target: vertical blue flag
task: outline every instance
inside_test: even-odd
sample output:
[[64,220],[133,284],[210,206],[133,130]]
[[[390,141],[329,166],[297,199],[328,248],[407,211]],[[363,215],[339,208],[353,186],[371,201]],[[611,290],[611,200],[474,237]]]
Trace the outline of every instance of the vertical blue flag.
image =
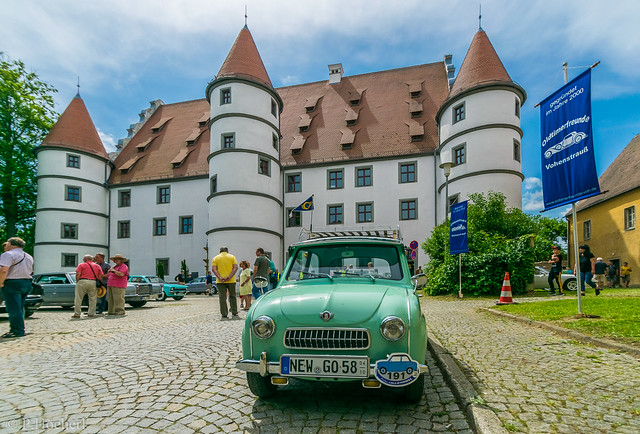
[[543,197],[545,210],[556,208],[600,193],[595,161],[591,113],[591,69],[588,69],[541,102],[541,149]]
[[450,233],[450,253],[453,254],[466,253],[469,251],[468,246],[467,215],[467,207],[468,201],[463,202],[452,205],[450,209],[451,214]]

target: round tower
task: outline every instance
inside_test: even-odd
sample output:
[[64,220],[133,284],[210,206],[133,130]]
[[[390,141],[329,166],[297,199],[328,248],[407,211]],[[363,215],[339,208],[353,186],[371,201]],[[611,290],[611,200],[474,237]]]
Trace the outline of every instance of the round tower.
[[475,35],[447,99],[440,108],[436,116],[440,133],[437,166],[450,157],[453,164],[448,181],[449,198],[445,198],[445,179],[443,171],[438,172],[438,210],[439,222],[445,218],[447,203],[464,201],[473,193],[486,193],[491,190],[505,194],[508,207],[522,208],[522,183],[524,176],[521,171],[521,147],[522,131],[520,127],[520,109],[527,97],[524,89],[512,81],[484,31],[480,29]]
[[253,265],[256,247],[263,247],[278,267],[282,266],[283,238],[283,188],[279,154],[280,132],[279,126],[282,100],[272,85],[249,29],[245,26],[240,32],[216,78],[207,85],[206,96],[210,104],[210,151],[209,160],[210,194],[207,199],[209,211],[209,228],[207,235],[211,256],[217,255],[219,246],[226,245],[238,261],[246,259]]
[[35,150],[37,157],[37,193],[34,259],[34,272],[74,271],[84,255],[101,251],[108,253],[108,191],[106,183],[111,167],[107,154],[81,96],[77,94],[42,143]]

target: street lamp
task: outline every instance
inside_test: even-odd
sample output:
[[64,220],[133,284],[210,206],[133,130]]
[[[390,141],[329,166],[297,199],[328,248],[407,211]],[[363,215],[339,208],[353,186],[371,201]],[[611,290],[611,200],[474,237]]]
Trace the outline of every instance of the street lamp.
[[446,212],[445,216],[445,220],[448,221],[449,211],[450,203],[449,205],[448,184],[448,180],[451,173],[451,170],[454,164],[451,160],[451,155],[450,151],[442,151],[440,154],[441,163],[439,167],[444,170],[445,182],[445,194],[446,206],[445,210]]

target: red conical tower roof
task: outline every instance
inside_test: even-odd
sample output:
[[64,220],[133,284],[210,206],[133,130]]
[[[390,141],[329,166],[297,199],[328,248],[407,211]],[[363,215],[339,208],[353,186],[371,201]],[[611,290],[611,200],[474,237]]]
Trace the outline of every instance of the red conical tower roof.
[[272,87],[271,82],[256,46],[253,38],[247,26],[245,26],[240,32],[230,51],[216,78],[227,77],[242,77],[252,79],[268,85]]
[[494,83],[513,83],[510,77],[485,32],[481,29],[475,34],[449,95],[449,99],[456,94],[472,88],[478,85]]
[[74,97],[69,105],[57,121],[43,141],[42,146],[58,146],[83,151],[108,159],[108,156],[102,143],[94,124],[82,99],[79,94]]

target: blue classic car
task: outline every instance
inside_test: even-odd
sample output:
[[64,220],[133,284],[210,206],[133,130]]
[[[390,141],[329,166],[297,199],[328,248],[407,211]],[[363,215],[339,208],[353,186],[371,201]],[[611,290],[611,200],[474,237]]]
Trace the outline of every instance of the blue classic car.
[[168,283],[159,277],[151,275],[132,275],[129,280],[130,282],[139,283],[147,283],[151,285],[153,291],[157,296],[157,301],[164,301],[167,297],[171,297],[175,300],[181,300],[186,294],[188,288],[184,285]]
[[258,299],[252,306],[246,318],[242,341],[243,357],[235,366],[247,372],[248,385],[254,395],[267,398],[275,393],[278,386],[288,384],[290,378],[312,381],[358,381],[366,388],[390,387],[400,389],[408,401],[418,402],[423,394],[427,344],[426,323],[411,279],[402,241],[395,239],[367,236],[321,237],[293,244],[289,249],[289,259],[276,288]]

